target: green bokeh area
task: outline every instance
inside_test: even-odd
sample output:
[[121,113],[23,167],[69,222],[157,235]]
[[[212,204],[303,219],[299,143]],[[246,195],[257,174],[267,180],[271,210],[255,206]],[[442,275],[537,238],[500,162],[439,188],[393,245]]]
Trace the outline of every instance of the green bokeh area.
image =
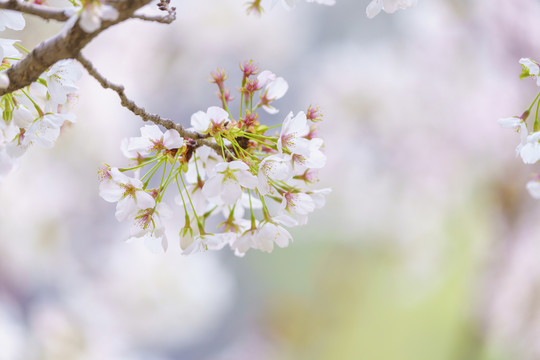
[[407,360],[432,359],[503,359],[503,357],[487,356],[477,323],[471,320],[479,304],[475,302],[478,260],[475,255],[479,240],[488,236],[485,220],[471,217],[471,213],[478,213],[479,205],[461,208],[448,218],[442,232],[446,245],[442,259],[428,276],[411,273],[404,263],[404,255],[387,241],[376,242],[364,247],[358,246],[361,240],[336,243],[336,237],[322,232],[298,238],[286,251],[277,250],[269,257],[262,254],[250,254],[249,262],[258,271],[253,275],[266,285],[260,322],[266,336],[274,344],[281,359],[393,359]]

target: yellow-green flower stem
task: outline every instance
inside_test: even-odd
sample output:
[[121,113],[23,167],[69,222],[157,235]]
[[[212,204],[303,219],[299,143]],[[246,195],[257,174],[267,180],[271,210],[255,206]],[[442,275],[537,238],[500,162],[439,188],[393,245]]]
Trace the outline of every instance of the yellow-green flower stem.
[[256,230],[255,217],[253,210],[251,196],[251,192],[248,188],[249,201],[250,205],[251,221],[251,230]]
[[179,175],[182,182],[184,188],[186,192],[186,196],[188,197],[190,205],[191,205],[194,215],[197,221],[197,224],[200,234],[203,235],[205,234],[204,227],[200,220],[200,219],[196,212],[195,208],[193,204],[186,185],[184,181],[183,176],[180,172]]
[[265,201],[265,197],[259,193],[259,197],[262,203],[263,209],[263,215],[266,221],[270,221],[271,219],[271,217]]
[[221,147],[223,160],[225,160],[226,162],[225,150],[235,159],[237,159],[237,157],[225,146],[223,138],[221,134],[217,134],[215,138],[217,143]]
[[221,99],[223,107],[224,110],[227,111],[228,114],[231,120],[235,120],[234,119],[230,111],[227,103],[225,97],[225,93],[224,89],[220,89]]
[[175,177],[175,178],[180,195],[182,200],[182,204],[184,208],[185,216],[185,226],[183,227],[190,227],[190,221],[191,221],[188,213],[184,197],[183,198],[182,190],[180,187],[178,180],[178,173]]
[[[240,104],[240,114],[239,116],[240,118],[243,117],[243,113],[244,97],[244,91],[241,90],[240,93],[241,93]],[[241,88],[243,89],[246,83],[247,79],[245,76],[244,76],[242,80]]]
[[149,176],[148,177],[144,182],[144,188],[145,190],[149,182],[155,173],[159,168],[164,161],[165,163],[165,158],[163,157],[161,157],[157,164],[152,167],[141,179],[142,181],[145,177]]
[[[170,171],[164,183],[162,178],[159,189],[158,199],[156,199],[156,204],[161,201],[166,190],[173,178],[181,171],[182,167],[180,164],[175,170],[175,166],[177,162],[179,156],[181,152],[177,151],[172,161],[172,166]],[[164,171],[165,173],[165,169],[164,167]],[[166,161],[165,164],[166,166]]]
[[272,184],[276,190],[280,191],[281,190],[287,192],[299,192],[299,190],[282,181],[276,181],[272,180]]
[[197,163],[197,159],[201,159],[197,156],[196,155],[196,149],[193,157],[193,162],[194,162],[197,175],[197,180],[201,179]]
[[540,96],[540,92],[539,92],[531,104],[528,110],[529,112],[533,109],[532,108],[536,102],[539,98]]
[[[149,164],[158,160],[161,160],[164,156],[157,156],[147,161],[139,164],[133,167],[129,168],[120,168],[119,171],[123,172],[140,168],[144,167],[144,166]],[[144,179],[145,176],[140,180]]]
[[533,131],[535,132],[539,130],[540,130],[540,123],[538,123],[538,107],[540,107],[540,102],[539,100],[536,104],[536,115],[535,113],[534,118]]
[[31,53],[30,52],[30,51],[18,43],[16,41],[13,45],[21,50],[27,54]]
[[34,100],[22,89],[21,90],[26,97],[31,101],[39,115],[38,119],[44,116],[44,112],[42,110]]
[[13,109],[14,107],[11,94],[6,94],[6,95],[2,97],[2,101],[1,101],[4,110],[2,114],[2,117],[5,122],[8,123],[12,120],[13,114]]

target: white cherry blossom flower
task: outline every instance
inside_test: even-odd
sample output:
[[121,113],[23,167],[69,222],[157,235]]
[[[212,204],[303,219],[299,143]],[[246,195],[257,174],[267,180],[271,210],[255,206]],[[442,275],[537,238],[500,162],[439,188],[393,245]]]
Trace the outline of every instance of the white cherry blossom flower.
[[315,208],[321,208],[325,205],[326,201],[326,196],[328,195],[332,192],[332,188],[322,188],[324,189],[314,190],[310,192],[309,191],[309,196],[311,196],[315,206]]
[[257,248],[258,229],[251,229],[244,232],[236,238],[231,242],[230,246],[234,251],[236,256],[243,257],[247,251],[251,248]]
[[108,173],[110,177],[106,177],[101,181],[99,191],[100,195],[105,201],[112,202],[118,202],[115,215],[118,220],[122,221],[137,214],[138,210],[152,208],[155,206],[155,200],[150,194],[142,189],[143,185],[141,181],[137,179],[128,177],[122,173],[116,168],[111,168]]
[[66,119],[63,115],[48,113],[37,119],[27,128],[22,141],[22,145],[27,145],[34,144],[43,148],[52,148],[60,133],[60,128]]
[[194,183],[198,182],[198,177],[202,180],[206,179],[208,175],[212,170],[218,163],[223,162],[222,158],[212,149],[205,145],[200,147],[195,150],[194,154],[190,160],[188,169],[185,175],[186,180],[190,183]]
[[22,30],[25,26],[25,20],[21,12],[8,10],[0,10],[0,31],[4,31],[7,27],[14,30]]
[[20,40],[0,39],[0,59],[9,58],[19,58],[21,54],[18,50],[14,45],[15,43],[19,41]]
[[205,183],[202,190],[203,194],[208,198],[219,197],[225,204],[230,205],[234,204],[242,195],[242,187],[253,189],[257,186],[257,178],[249,171],[249,167],[244,163],[240,161],[233,161],[228,163],[221,163],[215,166],[210,177]]
[[522,65],[526,68],[529,74],[530,75],[537,80],[537,85],[540,86],[540,78],[539,76],[540,72],[540,68],[538,64],[530,59],[531,58],[521,58],[519,62]]
[[283,248],[288,246],[290,241],[293,239],[290,233],[283,227],[281,225],[270,222],[265,222],[260,228],[258,232],[257,243],[257,248],[262,251],[269,252],[273,250],[274,243],[276,243],[279,247]]
[[520,144],[518,148],[519,153],[524,163],[528,164],[532,164],[537,162],[540,158],[540,131],[528,135],[524,143]]
[[540,179],[537,178],[530,181],[526,184],[526,187],[529,193],[532,197],[536,199],[540,199]]
[[157,125],[146,125],[140,129],[142,137],[133,137],[128,140],[127,151],[128,154],[137,153],[143,156],[145,156],[155,151],[160,152],[164,150],[178,149],[183,146],[184,140],[176,130],[170,129],[163,133]]
[[270,114],[275,114],[279,112],[279,110],[272,106],[270,103],[283,97],[286,93],[288,89],[288,83],[281,77],[275,77],[275,75],[262,72],[259,76],[264,83],[266,83],[264,92],[261,96],[259,107],[261,105],[263,109]]
[[184,235],[184,239],[182,239],[183,234],[181,233],[181,246],[183,250],[182,255],[189,255],[198,252],[202,252],[208,250],[218,250],[222,248],[229,242],[230,234],[206,234],[202,235],[198,234],[194,236],[188,232]]
[[313,211],[316,206],[314,200],[307,194],[299,192],[297,193],[292,192],[288,192],[283,195],[280,210],[281,214],[285,209],[292,214],[302,215],[306,215]]
[[22,105],[21,105],[14,109],[13,112],[13,120],[16,126],[20,128],[26,128],[39,116],[33,112],[29,110],[26,106]]
[[[262,7],[266,9],[269,9],[273,7],[279,2],[286,10],[290,10],[294,8],[296,5],[296,1],[298,0],[263,0],[262,3]],[[328,5],[333,5],[335,4],[335,0],[305,0],[309,3],[313,3],[314,2],[319,4]]]
[[272,192],[271,180],[286,181],[292,176],[292,170],[291,155],[281,154],[275,154],[264,158],[259,164],[258,181],[257,189],[262,196]]
[[370,19],[374,17],[383,9],[386,13],[393,13],[399,9],[405,9],[411,7],[415,5],[417,1],[415,0],[372,0],[368,6],[366,10],[367,15]]
[[498,119],[498,123],[501,127],[506,128],[511,128],[516,129],[523,123],[523,119],[517,116],[513,116],[513,117]]
[[135,216],[134,221],[130,229],[130,237],[127,241],[133,241],[138,239],[142,239],[145,245],[151,252],[160,253],[167,250],[167,239],[161,219],[168,218],[172,215],[172,212],[165,203],[160,203],[153,207],[138,210]]
[[175,202],[179,205],[187,209],[188,213],[192,214],[194,209],[196,214],[202,215],[207,209],[209,205],[207,200],[202,191],[203,184],[196,182],[195,184],[186,184],[187,192],[185,188],[180,195],[175,198]]
[[197,112],[191,116],[191,124],[194,130],[202,134],[205,134],[212,130],[212,128],[220,128],[225,121],[229,120],[229,116],[227,112],[223,108],[212,106],[208,108],[206,113],[201,111]]
[[55,105],[60,105],[66,103],[68,99],[67,95],[76,91],[78,88],[76,84],[82,76],[82,72],[80,67],[76,61],[70,59],[58,61],[44,74],[44,78],[47,84],[50,99]]
[[282,153],[284,148],[288,149],[291,153],[309,156],[310,150],[310,141],[303,137],[308,134],[310,129],[308,125],[306,116],[304,112],[300,112],[294,117],[291,111],[284,120],[277,143],[278,152]]
[[113,7],[109,5],[103,3],[97,0],[90,0],[85,2],[82,12],[80,16],[79,25],[84,31],[88,33],[92,33],[96,31],[101,25],[102,20],[109,20],[113,21],[117,19],[119,14],[117,10]]
[[304,173],[308,169],[319,169],[325,166],[326,162],[326,156],[320,149],[323,145],[323,140],[319,138],[315,138],[310,140],[309,141],[309,152],[307,155],[295,154],[292,155],[292,162],[294,169],[295,175]]
[[268,70],[264,70],[257,76],[257,80],[258,86],[262,87],[261,88],[265,86],[271,82],[275,81],[277,77],[274,73]]

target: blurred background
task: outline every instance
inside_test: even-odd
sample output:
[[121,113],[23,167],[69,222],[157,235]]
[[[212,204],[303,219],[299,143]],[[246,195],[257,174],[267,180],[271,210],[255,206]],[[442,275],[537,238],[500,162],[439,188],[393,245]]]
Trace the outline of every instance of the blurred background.
[[[313,213],[307,226],[292,229],[294,243],[270,254],[251,251],[240,259],[227,250],[182,256],[176,239],[171,236],[167,254],[153,255],[140,243],[126,243],[129,225],[115,221],[114,206],[98,197],[97,168],[103,163],[126,166],[119,148],[121,138],[138,136],[142,121],[121,107],[115,93],[104,90],[88,75],[81,80],[76,124],[66,128],[53,150],[31,149],[22,159],[19,168],[1,182],[0,194],[0,359],[269,360],[308,359],[428,360],[461,359],[500,360],[540,359],[540,204],[528,195],[524,185],[538,168],[524,165],[514,154],[520,136],[497,125],[497,119],[523,113],[538,92],[534,80],[519,80],[521,56],[540,60],[540,44],[534,34],[540,33],[540,4],[534,0],[493,1],[489,0],[419,0],[417,7],[368,20],[364,12],[369,0],[339,0],[333,8],[300,1],[290,13],[277,6],[262,16],[246,16],[244,0],[172,1],[179,16],[172,26],[134,21],[106,30],[83,51],[112,82],[125,84],[128,96],[149,110],[188,126],[192,113],[220,103],[207,76],[219,66],[228,69],[230,90],[239,88],[239,62],[251,59],[289,81],[289,93],[275,104],[282,112],[262,119],[270,124],[281,122],[288,111],[305,111],[310,104],[319,106],[325,117],[319,133],[326,141],[327,166],[320,173],[319,187],[333,187],[325,208]],[[26,30],[12,35],[30,48],[58,31],[62,25],[28,17]]]

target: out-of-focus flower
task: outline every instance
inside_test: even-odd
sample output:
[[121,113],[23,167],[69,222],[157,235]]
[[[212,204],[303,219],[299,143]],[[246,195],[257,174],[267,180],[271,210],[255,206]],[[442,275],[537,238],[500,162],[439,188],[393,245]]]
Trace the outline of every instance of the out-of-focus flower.
[[45,74],[44,78],[47,83],[48,91],[52,102],[58,105],[66,103],[68,99],[67,95],[75,92],[78,88],[76,84],[82,76],[82,72],[79,65],[76,61],[69,59],[59,61],[52,66]]
[[85,2],[80,16],[79,25],[86,33],[91,33],[97,30],[101,25],[102,20],[116,20],[118,17],[118,11],[113,7],[109,5],[105,4],[98,0],[90,0]]
[[535,78],[537,81],[537,85],[540,86],[540,76],[539,78],[540,69],[539,65],[535,62],[533,61],[529,58],[521,58],[519,62],[523,67],[524,72],[521,77],[525,77],[529,76]]
[[366,13],[369,19],[375,17],[382,9],[387,13],[393,13],[399,9],[405,9],[411,7],[415,5],[417,1],[415,0],[372,0],[366,9]]

